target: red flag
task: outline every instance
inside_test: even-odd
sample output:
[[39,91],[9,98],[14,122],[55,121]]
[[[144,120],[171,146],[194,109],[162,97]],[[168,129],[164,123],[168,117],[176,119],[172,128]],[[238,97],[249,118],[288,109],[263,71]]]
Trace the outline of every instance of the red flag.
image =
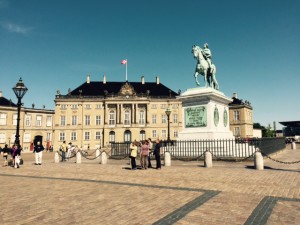
[[123,60],[122,59],[121,64],[127,64],[127,60]]

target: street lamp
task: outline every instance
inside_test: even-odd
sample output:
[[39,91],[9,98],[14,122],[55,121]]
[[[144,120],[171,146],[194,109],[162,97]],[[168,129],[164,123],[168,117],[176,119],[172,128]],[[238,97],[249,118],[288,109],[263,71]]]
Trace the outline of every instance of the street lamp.
[[165,112],[167,116],[168,124],[168,133],[167,142],[170,142],[170,117],[171,111],[168,107]]
[[22,78],[21,77],[15,87],[12,88],[15,94],[18,99],[17,107],[18,107],[17,124],[15,139],[15,144],[20,145],[20,137],[19,133],[20,125],[20,116],[21,104],[22,106],[21,100],[27,91],[28,90],[26,86],[24,84],[22,80]]

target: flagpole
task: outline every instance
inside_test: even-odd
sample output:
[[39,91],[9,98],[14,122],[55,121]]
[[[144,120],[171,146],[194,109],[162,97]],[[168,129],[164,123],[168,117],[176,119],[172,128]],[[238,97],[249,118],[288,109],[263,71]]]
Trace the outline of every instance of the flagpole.
[[128,60],[126,58],[126,83],[128,81],[127,76],[127,68]]

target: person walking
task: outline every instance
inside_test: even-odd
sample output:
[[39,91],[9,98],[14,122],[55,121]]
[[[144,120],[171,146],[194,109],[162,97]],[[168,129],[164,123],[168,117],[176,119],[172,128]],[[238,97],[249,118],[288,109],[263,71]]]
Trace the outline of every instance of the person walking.
[[4,161],[4,165],[2,166],[7,166],[8,165],[7,156],[8,158],[8,153],[12,152],[11,151],[11,149],[9,149],[7,144],[4,145],[6,146],[2,149]]
[[153,153],[155,157],[156,163],[156,169],[160,170],[161,168],[161,157],[160,159],[161,151],[161,146],[159,138],[158,140],[157,138],[155,148]]
[[61,146],[62,158],[62,162],[66,161],[65,152],[66,154],[67,148],[66,143],[64,140],[63,143]]
[[152,148],[153,144],[152,143],[151,138],[148,138],[147,142],[148,142],[149,149],[148,162],[148,168],[152,168],[151,160]]
[[147,163],[148,163],[149,147],[146,140],[145,139],[142,143],[141,150],[141,157],[142,169],[147,169],[148,167]]
[[132,170],[136,170],[137,169],[136,165],[137,149],[137,144],[134,142],[132,142],[130,146],[130,150],[131,150],[130,154],[131,162]]
[[35,165],[42,165],[42,153],[44,149],[44,147],[40,142],[39,140],[37,143],[38,144],[34,146],[33,154],[34,152],[35,154]]

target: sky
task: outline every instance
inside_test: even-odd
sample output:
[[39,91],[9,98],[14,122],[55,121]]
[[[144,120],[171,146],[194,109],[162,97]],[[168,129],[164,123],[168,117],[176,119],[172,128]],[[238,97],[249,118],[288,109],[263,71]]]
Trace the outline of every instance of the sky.
[[[0,0],[0,88],[5,98],[18,102],[12,90],[21,76],[28,90],[22,101],[27,108],[34,103],[36,108],[41,108],[45,105],[47,109],[54,109],[56,90],[66,95],[69,88],[74,89],[86,81],[86,76],[90,75],[92,81],[102,81],[104,73],[109,81],[125,81],[125,66],[119,62],[124,59],[128,59],[128,82],[139,82],[144,75],[146,82],[155,82],[155,77],[159,76],[161,83],[175,91],[195,88],[194,74],[196,62],[191,52],[193,44],[202,47],[207,42],[212,53],[212,60],[217,68],[217,78],[221,92],[230,97],[236,92],[240,99],[250,101],[253,108],[254,122],[267,126],[275,121],[278,129],[281,125],[277,122],[300,120],[299,88],[300,80],[299,72],[300,58],[300,0],[280,0],[218,0],[190,0],[186,1],[180,0],[112,0],[108,1],[100,0]],[[199,81],[203,86],[203,77],[199,76]]]

